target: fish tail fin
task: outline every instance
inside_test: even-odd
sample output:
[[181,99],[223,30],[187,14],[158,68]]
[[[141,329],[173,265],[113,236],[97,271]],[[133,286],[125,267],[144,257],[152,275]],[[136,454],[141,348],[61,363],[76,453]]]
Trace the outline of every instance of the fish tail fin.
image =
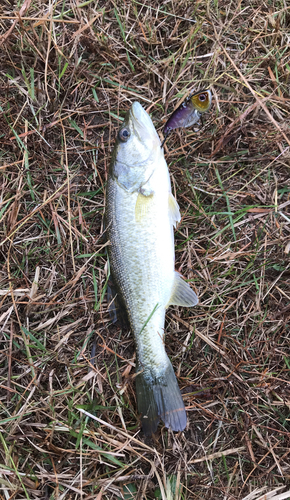
[[141,368],[136,378],[136,387],[138,411],[141,415],[142,429],[146,436],[152,435],[156,431],[160,418],[167,428],[171,428],[174,431],[182,431],[186,426],[187,420],[186,413],[182,397],[172,365],[168,358],[168,364],[165,370],[160,377],[154,376]]

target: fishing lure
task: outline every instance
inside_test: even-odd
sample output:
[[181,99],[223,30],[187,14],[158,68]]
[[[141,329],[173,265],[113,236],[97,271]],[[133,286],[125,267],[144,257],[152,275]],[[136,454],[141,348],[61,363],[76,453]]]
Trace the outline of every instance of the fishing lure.
[[201,118],[202,114],[206,112],[210,109],[212,98],[211,91],[209,89],[196,93],[188,97],[173,113],[167,121],[164,127],[163,133],[164,137],[161,147],[163,146],[167,137],[171,131],[177,128],[185,128],[189,127],[193,125]]

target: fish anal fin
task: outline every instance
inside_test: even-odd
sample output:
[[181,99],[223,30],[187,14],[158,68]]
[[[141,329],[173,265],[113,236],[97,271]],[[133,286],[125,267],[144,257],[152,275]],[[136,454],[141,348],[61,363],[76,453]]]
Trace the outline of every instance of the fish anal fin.
[[153,193],[147,196],[143,195],[145,194],[139,193],[137,199],[135,207],[135,218],[136,222],[142,222],[146,217],[148,213],[148,211],[152,202],[153,197]]
[[185,281],[184,281],[179,273],[175,271],[174,283],[171,296],[169,301],[166,307],[170,305],[174,305],[188,307],[192,307],[198,304],[198,298],[196,294]]
[[164,422],[165,426],[176,432],[184,430],[187,423],[187,417],[181,393],[171,364],[168,358],[168,365],[161,377],[155,378],[147,375],[142,372],[137,375],[136,380],[136,386],[138,410],[141,414],[142,429],[145,435],[149,436],[156,432],[160,418]]
[[181,218],[178,204],[175,198],[172,194],[173,193],[169,193],[168,205],[169,215],[172,223],[175,228],[177,224],[179,221],[180,223]]

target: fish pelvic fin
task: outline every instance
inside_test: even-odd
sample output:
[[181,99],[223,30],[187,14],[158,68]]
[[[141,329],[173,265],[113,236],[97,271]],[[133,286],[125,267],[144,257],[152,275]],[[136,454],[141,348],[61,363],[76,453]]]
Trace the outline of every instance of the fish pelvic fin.
[[150,436],[156,432],[160,419],[163,421],[166,427],[174,431],[181,431],[185,429],[187,422],[187,418],[183,400],[172,365],[168,358],[168,364],[166,369],[160,377],[154,377],[149,373],[141,369],[136,378],[136,387],[138,411],[141,415],[142,429],[146,436]]

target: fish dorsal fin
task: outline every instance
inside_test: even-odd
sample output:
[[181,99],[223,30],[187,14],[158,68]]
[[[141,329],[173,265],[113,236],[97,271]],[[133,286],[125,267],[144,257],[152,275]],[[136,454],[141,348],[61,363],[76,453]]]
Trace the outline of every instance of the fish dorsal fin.
[[195,306],[198,302],[198,298],[194,291],[190,287],[182,278],[180,274],[175,271],[174,283],[171,296],[169,301],[166,307],[170,305],[175,305],[189,307]]
[[126,330],[130,330],[130,324],[128,314],[124,303],[121,297],[117,292],[117,290],[111,278],[109,278],[107,286],[107,300],[109,305],[108,310],[110,318],[113,324],[119,322],[122,329]]
[[108,310],[110,318],[113,324],[117,322],[118,317],[117,316],[117,312],[115,300],[116,294],[111,281],[109,279],[107,286],[107,300],[109,305]]
[[170,218],[173,225],[175,227],[178,222],[180,222],[181,218],[178,204],[175,198],[172,194],[173,193],[169,193],[169,197],[168,201],[169,211]]
[[153,198],[153,194],[146,196],[141,193],[139,193],[137,199],[135,207],[135,218],[136,222],[142,222],[146,216],[150,207]]

